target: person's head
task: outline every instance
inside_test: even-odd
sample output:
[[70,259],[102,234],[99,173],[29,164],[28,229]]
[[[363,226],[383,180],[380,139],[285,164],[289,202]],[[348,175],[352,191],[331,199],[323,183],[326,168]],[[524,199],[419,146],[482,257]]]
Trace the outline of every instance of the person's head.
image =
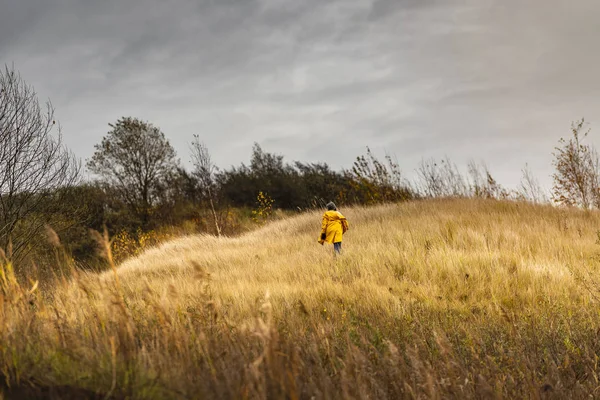
[[337,207],[336,206],[333,202],[329,202],[326,206],[327,210],[330,211],[337,211]]

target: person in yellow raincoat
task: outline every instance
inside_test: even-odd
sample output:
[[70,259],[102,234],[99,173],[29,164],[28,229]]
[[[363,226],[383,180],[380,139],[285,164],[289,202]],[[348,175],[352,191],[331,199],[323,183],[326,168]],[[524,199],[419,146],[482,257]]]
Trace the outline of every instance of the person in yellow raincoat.
[[349,229],[348,221],[346,219],[337,209],[336,205],[332,202],[331,202],[326,205],[327,211],[324,213],[322,221],[322,228],[320,238],[318,242],[322,245],[326,242],[334,245],[334,252],[340,255],[341,251],[343,234]]

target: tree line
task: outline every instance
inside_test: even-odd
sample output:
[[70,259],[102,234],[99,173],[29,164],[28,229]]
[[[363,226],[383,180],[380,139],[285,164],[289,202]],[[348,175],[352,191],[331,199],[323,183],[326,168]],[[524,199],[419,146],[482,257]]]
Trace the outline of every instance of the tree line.
[[199,210],[209,211],[214,221],[214,233],[219,235],[223,224],[219,217],[223,210],[234,208],[253,208],[256,204],[259,191],[268,196],[280,210],[303,210],[322,206],[325,202],[333,200],[346,204],[367,204],[415,199],[416,194],[403,178],[397,165],[389,156],[381,163],[368,149],[366,155],[358,157],[351,170],[334,171],[325,163],[286,163],[282,155],[265,152],[258,143],[253,146],[249,165],[242,164],[226,170],[219,169],[212,160],[209,150],[197,135],[193,137],[190,146],[192,169],[188,170],[182,167],[173,148],[162,131],[151,123],[127,116],[110,125],[110,130],[96,147],[93,155],[85,165],[97,178],[93,185],[101,190],[109,199],[104,217],[110,222],[110,214],[119,215],[117,220],[124,225],[126,217],[131,227],[140,227],[144,230],[152,228],[167,221],[174,224],[191,217]]
[[165,134],[155,124],[132,117],[124,117],[109,125],[109,130],[84,165],[95,177],[91,182],[82,180],[83,165],[63,143],[60,125],[56,122],[52,103],[40,104],[35,92],[13,68],[5,67],[0,74],[0,243],[4,257],[32,261],[53,254],[51,249],[42,244],[49,230],[57,232],[73,256],[85,265],[93,257],[95,245],[89,234],[90,229],[101,231],[105,226],[111,234],[128,231],[134,238],[140,232],[195,221],[195,231],[231,236],[239,228],[232,219],[232,209],[239,215],[247,215],[263,201],[280,210],[295,211],[318,208],[332,200],[342,205],[369,204],[444,197],[473,197],[522,200],[600,209],[600,166],[598,154],[592,145],[584,142],[588,134],[583,120],[574,123],[569,137],[560,141],[554,152],[553,192],[547,195],[526,165],[518,189],[509,190],[498,183],[485,164],[470,162],[465,174],[450,159],[424,160],[418,166],[416,179],[408,181],[391,155],[380,159],[369,149],[357,157],[350,168],[335,171],[326,163],[287,162],[282,155],[267,152],[258,144],[254,144],[249,163],[221,170],[214,164],[209,150],[198,135],[190,137],[191,170],[184,168]]

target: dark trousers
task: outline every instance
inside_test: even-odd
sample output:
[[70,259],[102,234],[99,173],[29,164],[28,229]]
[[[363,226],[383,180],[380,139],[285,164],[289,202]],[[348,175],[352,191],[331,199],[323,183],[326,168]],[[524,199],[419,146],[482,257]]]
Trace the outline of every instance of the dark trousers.
[[333,244],[334,245],[334,249],[335,253],[340,254],[341,254],[342,244],[342,242],[338,242]]

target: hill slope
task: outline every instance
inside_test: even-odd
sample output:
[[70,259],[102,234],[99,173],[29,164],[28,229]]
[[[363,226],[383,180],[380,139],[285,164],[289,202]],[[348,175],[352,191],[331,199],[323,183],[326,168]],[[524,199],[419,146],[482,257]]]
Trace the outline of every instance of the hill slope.
[[344,211],[352,226],[344,240],[344,256],[335,259],[330,245],[322,247],[316,242],[320,228],[320,214],[312,213],[277,222],[239,238],[189,237],[166,244],[122,265],[118,270],[124,286],[133,293],[147,285],[158,291],[169,283],[184,293],[198,289],[193,284],[198,272],[210,274],[210,286],[220,305],[238,318],[254,314],[257,301],[269,293],[271,302],[282,312],[299,301],[318,310],[328,302],[351,302],[363,312],[397,313],[410,304],[468,312],[474,307],[495,309],[499,306],[533,307],[542,299],[553,301],[570,299],[579,290],[570,271],[584,267],[590,260],[585,256],[600,253],[600,247],[596,242],[600,219],[598,214],[518,204],[464,200],[420,202],[369,208],[355,208]]
[[[38,295],[35,310],[25,304],[6,312],[2,340],[19,356],[15,362],[5,352],[1,361],[9,381],[36,382],[36,386],[63,386],[137,398],[312,398],[491,397],[586,396],[597,389],[596,360],[600,351],[597,288],[600,247],[597,243],[600,213],[492,201],[444,200],[342,210],[350,222],[342,257],[334,258],[331,247],[317,245],[321,213],[310,213],[271,224],[238,238],[188,237],[165,244],[117,267],[117,280],[113,273],[80,276],[56,291],[50,300]],[[25,331],[31,339],[28,347],[17,339]]]

